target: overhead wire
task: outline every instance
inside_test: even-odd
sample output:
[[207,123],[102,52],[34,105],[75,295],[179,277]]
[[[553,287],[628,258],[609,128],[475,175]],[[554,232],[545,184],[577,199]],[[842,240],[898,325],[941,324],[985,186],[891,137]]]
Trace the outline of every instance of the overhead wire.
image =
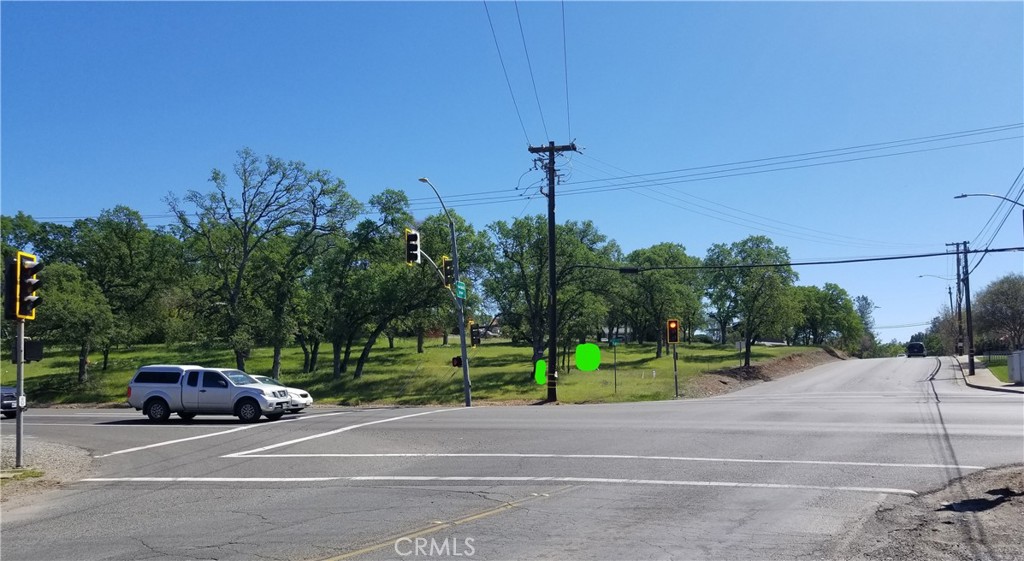
[[[882,150],[886,148],[893,148],[960,138],[1005,132],[1011,130],[1024,128],[1024,123],[1015,123],[1002,125],[898,140],[872,143],[833,149],[820,150],[788,155],[767,157],[726,163],[700,166],[663,171],[627,175],[609,179],[618,180],[657,175],[666,175],[718,168],[735,168],[740,165],[768,162],[775,160],[792,160],[783,163],[806,161],[805,159],[795,159],[811,156],[817,157],[808,159],[818,159],[828,157]],[[576,184],[590,183],[603,180],[580,181]],[[1018,136],[998,140],[1008,140],[1022,137]]]
[[[1000,202],[993,214],[995,216],[1005,204],[1007,207],[999,224],[992,232],[985,246],[986,250],[990,248],[996,237],[1009,217],[1017,207],[1005,200],[1000,199]],[[1024,193],[1024,182],[1020,181],[1024,174],[1024,168],[1022,168],[1008,190],[1006,196],[1009,199],[1019,202]],[[987,252],[981,254],[971,268],[968,274],[973,273],[980,265],[983,262]],[[1011,198],[1015,188],[1018,190],[1016,196]],[[1019,188],[1017,186],[1018,182],[1022,182]]]
[[[888,242],[835,234],[812,228],[805,227],[752,213],[687,193],[678,193],[683,196],[727,209],[755,219],[745,218],[699,204],[685,201],[676,195],[652,188],[647,188],[659,195],[690,204],[697,207],[732,218],[746,221],[742,224],[702,213],[697,212],[685,207],[677,207],[705,216],[733,224],[748,226],[750,222],[766,227],[753,229],[779,234],[789,235],[798,239],[822,243],[821,235],[831,239],[825,240],[838,245],[851,246],[900,247],[922,247],[922,244],[909,244]],[[584,154],[584,158],[589,158],[622,172],[627,171],[588,155]],[[818,237],[812,238],[805,237],[811,234]],[[637,189],[644,188],[638,185]],[[637,193],[646,196],[644,193]]]
[[[1004,204],[1007,204],[1001,199],[999,203],[995,208],[983,227],[971,242],[972,245],[980,245],[980,240],[985,236],[986,232],[999,214]],[[1011,185],[1004,196],[1009,198],[1013,190],[1014,186],[1024,172],[1024,167],[1017,177]]]
[[[613,183],[614,179],[588,181],[588,182],[603,181],[607,184],[572,189],[572,185],[580,185],[582,181],[567,185],[568,189],[561,191],[566,195],[607,192],[621,190],[625,190],[637,185],[652,186],[663,186],[721,179],[800,169],[899,156],[918,153],[929,152],[1023,138],[1024,136],[1018,136],[949,145],[945,146],[850,158],[796,165],[788,165],[766,169],[755,169],[777,164],[764,164],[755,166],[739,167],[716,172],[695,173],[661,179],[648,179]],[[807,160],[794,160],[794,162]]]
[[526,129],[509,77],[501,52],[500,46],[497,37],[486,0],[483,3],[492,35],[494,40],[499,59],[515,110],[528,145],[531,145]]
[[533,71],[520,14],[518,0],[514,1],[516,14],[525,54],[528,67],[540,117],[545,133],[545,138],[551,138],[548,134],[539,96],[536,83],[535,75]]

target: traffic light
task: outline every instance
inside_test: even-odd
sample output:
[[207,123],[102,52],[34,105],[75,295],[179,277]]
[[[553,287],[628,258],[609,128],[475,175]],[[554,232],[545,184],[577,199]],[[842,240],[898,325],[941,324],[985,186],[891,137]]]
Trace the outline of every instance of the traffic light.
[[420,243],[419,232],[406,227],[405,231],[406,259],[406,263],[411,266],[421,263]]
[[667,321],[667,343],[679,343],[679,324],[678,320],[672,319]]
[[474,324],[471,319],[470,323],[471,341],[471,345],[474,347],[480,344],[481,340],[481,330],[480,326]]
[[448,256],[442,256],[442,269],[445,287],[450,289],[455,284],[454,263]]
[[35,320],[35,309],[43,300],[34,293],[39,289],[41,282],[36,275],[42,270],[43,264],[34,255],[19,251],[16,258],[15,265],[16,283],[15,316],[19,319]]

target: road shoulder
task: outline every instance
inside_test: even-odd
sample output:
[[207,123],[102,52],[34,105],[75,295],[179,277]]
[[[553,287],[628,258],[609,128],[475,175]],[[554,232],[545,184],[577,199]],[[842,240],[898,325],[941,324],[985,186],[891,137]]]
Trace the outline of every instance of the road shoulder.
[[982,559],[1024,559],[1024,463],[978,471],[954,480],[944,487],[923,493],[913,498],[887,498],[863,524],[838,540],[842,545],[827,554],[828,558],[862,559],[899,559],[911,561],[964,561]]

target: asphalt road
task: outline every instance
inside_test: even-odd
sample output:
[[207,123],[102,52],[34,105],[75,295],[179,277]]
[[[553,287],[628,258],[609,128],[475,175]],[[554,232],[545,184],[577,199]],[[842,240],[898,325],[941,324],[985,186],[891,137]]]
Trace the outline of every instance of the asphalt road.
[[[608,405],[439,408],[321,409],[276,422],[239,425],[234,419],[213,417],[151,426],[140,413],[127,410],[30,410],[25,419],[26,435],[87,448],[97,460],[88,478],[42,496],[36,503],[2,511],[0,554],[3,560],[286,559],[787,559],[843,557],[847,536],[884,501],[899,500],[979,469],[1024,461],[1024,397],[966,388],[948,361],[899,358],[838,362],[713,399]],[[12,432],[14,422],[3,421],[4,433]]]

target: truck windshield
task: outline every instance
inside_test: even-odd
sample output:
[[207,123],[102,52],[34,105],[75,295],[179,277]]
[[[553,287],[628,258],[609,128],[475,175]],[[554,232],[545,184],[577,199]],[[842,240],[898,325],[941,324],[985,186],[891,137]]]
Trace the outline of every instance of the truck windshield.
[[245,385],[258,383],[257,381],[247,374],[238,370],[226,370],[222,372],[236,385]]

